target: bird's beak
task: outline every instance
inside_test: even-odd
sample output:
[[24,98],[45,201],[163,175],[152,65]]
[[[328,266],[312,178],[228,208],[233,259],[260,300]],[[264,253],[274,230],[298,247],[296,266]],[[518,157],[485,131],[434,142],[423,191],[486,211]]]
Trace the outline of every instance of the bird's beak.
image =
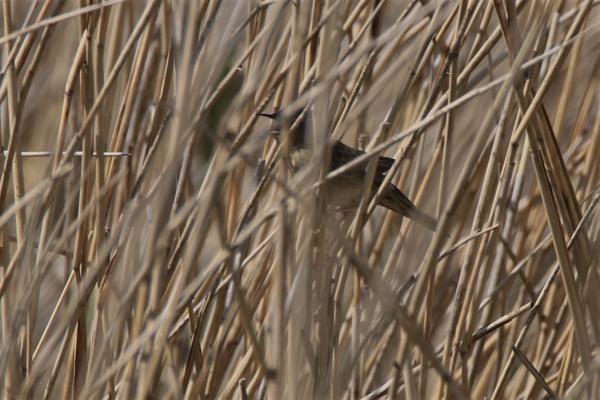
[[262,116],[273,120],[277,119],[277,113],[264,113],[260,112],[262,113],[257,113],[258,116]]

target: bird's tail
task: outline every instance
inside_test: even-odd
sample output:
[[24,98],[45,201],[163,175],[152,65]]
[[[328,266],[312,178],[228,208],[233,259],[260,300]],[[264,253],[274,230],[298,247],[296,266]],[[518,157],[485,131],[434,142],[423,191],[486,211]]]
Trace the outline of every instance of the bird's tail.
[[413,204],[413,207],[407,210],[406,215],[409,218],[421,224],[430,230],[434,232],[436,231],[437,223],[436,219],[424,212],[420,210],[415,206]]
[[435,231],[437,226],[437,222],[435,218],[417,208],[399,189],[390,184],[390,188],[385,191],[379,201],[379,204],[408,218],[424,226],[430,230]]

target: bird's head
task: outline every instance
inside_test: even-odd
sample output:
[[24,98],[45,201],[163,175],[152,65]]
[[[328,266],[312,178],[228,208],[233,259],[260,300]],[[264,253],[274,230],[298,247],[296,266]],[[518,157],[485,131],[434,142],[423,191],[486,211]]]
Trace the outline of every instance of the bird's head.
[[293,131],[290,134],[292,148],[305,147],[307,131],[307,126],[306,122],[310,111],[302,109],[290,115],[281,110],[270,113],[261,112],[256,115],[271,119],[277,123],[270,132],[276,140],[279,140],[281,135],[281,127],[286,126]]

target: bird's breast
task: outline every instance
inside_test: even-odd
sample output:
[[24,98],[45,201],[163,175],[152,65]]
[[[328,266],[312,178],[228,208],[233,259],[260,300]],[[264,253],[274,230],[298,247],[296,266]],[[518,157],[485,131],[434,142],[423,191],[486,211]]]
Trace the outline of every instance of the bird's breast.
[[290,152],[289,159],[290,166],[293,172],[295,172],[302,168],[302,167],[308,163],[311,157],[311,152],[306,149],[295,149]]

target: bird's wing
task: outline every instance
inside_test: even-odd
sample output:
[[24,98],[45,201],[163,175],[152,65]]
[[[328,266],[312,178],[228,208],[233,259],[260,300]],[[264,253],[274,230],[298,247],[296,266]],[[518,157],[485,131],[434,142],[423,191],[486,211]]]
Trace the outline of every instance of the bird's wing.
[[[364,152],[346,145],[340,141],[337,141],[333,147],[333,152],[331,160],[331,164],[332,170],[336,169],[349,162],[361,155],[365,154]],[[377,162],[376,175],[378,175],[387,173],[394,163],[394,159],[380,155]],[[363,168],[367,165],[367,161],[364,164],[360,163]]]
[[395,160],[392,158],[384,156],[380,156],[378,160],[377,167],[377,173],[382,174],[384,174],[388,172],[391,168]]

